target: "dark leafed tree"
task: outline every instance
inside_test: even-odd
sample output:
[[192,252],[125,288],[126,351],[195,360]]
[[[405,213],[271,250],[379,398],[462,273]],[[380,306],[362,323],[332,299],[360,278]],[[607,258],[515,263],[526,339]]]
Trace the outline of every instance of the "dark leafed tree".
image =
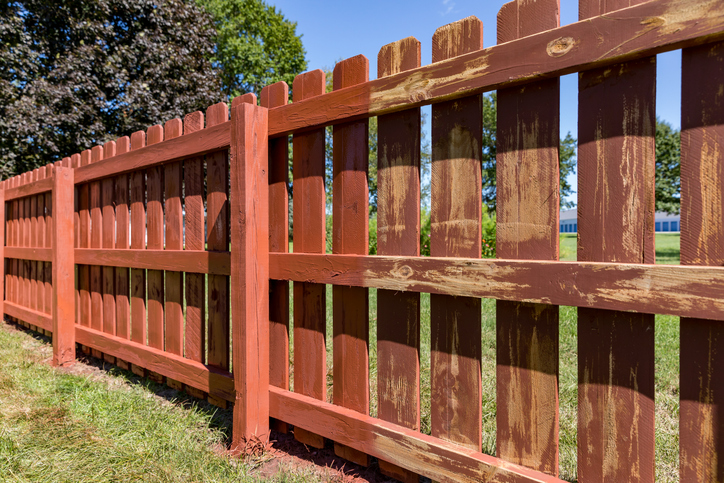
[[296,23],[286,19],[280,11],[261,0],[197,0],[213,17],[217,32],[214,65],[219,68],[224,91],[230,97],[250,92],[259,95],[262,87],[283,80],[291,87],[295,76],[306,69],[307,63],[300,35],[296,35]]
[[42,0],[0,2],[0,157],[3,161],[3,176],[26,171],[115,138],[208,106],[221,100],[221,83],[210,61],[214,51],[215,32],[210,16],[195,4],[181,0],[61,0],[53,2]]

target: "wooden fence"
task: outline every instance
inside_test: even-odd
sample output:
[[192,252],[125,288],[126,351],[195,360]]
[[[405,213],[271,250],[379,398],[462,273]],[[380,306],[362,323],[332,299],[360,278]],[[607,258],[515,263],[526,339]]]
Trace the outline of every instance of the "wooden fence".
[[[560,27],[557,0],[517,1],[506,4],[498,15],[498,45],[483,49],[481,21],[471,17],[438,29],[433,38],[433,65],[420,66],[420,43],[411,37],[381,48],[376,81],[368,81],[368,60],[361,55],[336,64],[333,92],[325,94],[325,75],[319,69],[296,77],[291,105],[284,82],[263,88],[259,105],[251,94],[233,100],[231,120],[225,103],[188,115],[3,182],[5,285],[4,314],[53,334],[55,363],[72,362],[76,343],[99,357],[219,404],[234,403],[233,449],[241,451],[250,439],[266,436],[270,423],[314,448],[331,439],[338,455],[363,465],[376,456],[383,472],[404,481],[417,481],[418,473],[439,481],[558,481],[558,305],[578,306],[578,481],[654,481],[654,315],[681,316],[680,480],[719,481],[724,473],[724,420],[719,413],[724,385],[724,98],[724,3],[712,0],[655,0],[645,3],[580,0],[580,23]],[[682,52],[681,266],[654,265],[654,202],[655,54],[677,49]],[[558,193],[559,75],[579,72],[579,153],[578,262],[558,262]],[[498,90],[497,223],[499,260],[480,260],[482,92]],[[497,456],[481,454],[481,298],[497,298]],[[432,104],[432,210],[431,257],[420,257],[420,105]],[[420,433],[420,291],[431,294],[431,435]],[[378,115],[378,255],[368,257],[367,118]],[[370,417],[368,288],[377,288],[377,417]],[[325,132],[333,124],[333,254],[325,254]],[[333,398],[327,402],[326,284],[333,285]],[[293,253],[288,253],[288,135],[293,135]],[[293,370],[290,375],[290,304],[293,300]]]

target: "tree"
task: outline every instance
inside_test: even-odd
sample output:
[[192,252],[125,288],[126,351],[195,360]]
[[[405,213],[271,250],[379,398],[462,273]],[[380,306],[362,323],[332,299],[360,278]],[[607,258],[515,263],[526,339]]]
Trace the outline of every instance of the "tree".
[[[497,151],[496,146],[497,140],[496,136],[497,128],[497,96],[495,92],[483,97],[483,152],[482,156],[483,176],[483,201],[489,212],[494,212],[496,208],[496,159]],[[574,193],[573,189],[566,179],[571,173],[575,173],[576,159],[576,148],[577,142],[570,132],[564,138],[560,140],[559,153],[560,183],[560,208],[570,208],[574,206],[573,202],[565,201],[565,198]]]
[[259,95],[261,89],[267,85],[284,80],[291,87],[295,76],[305,70],[307,66],[304,50],[300,36],[296,34],[296,22],[289,21],[275,7],[268,5],[263,0],[197,0],[213,17],[216,28],[216,47],[213,57],[214,65],[219,69],[224,93],[230,97],[249,92]]
[[210,16],[195,5],[179,0],[63,0],[48,2],[44,0],[24,0],[0,3],[0,156],[3,160],[3,176],[23,172],[151,125],[201,109],[221,100],[221,86],[210,60],[214,46],[214,31]]
[[679,214],[680,210],[680,131],[673,129],[669,123],[657,119],[655,136],[656,140],[656,174],[655,189],[656,211],[672,214]]

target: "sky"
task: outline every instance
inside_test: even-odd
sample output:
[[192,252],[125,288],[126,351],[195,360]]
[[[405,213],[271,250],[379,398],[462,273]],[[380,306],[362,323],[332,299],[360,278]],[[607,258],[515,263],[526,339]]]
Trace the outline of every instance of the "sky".
[[[376,78],[377,68],[377,54],[382,46],[409,36],[417,38],[421,43],[423,66],[431,63],[431,40],[436,28],[472,15],[483,21],[484,48],[496,45],[496,16],[505,0],[419,0],[415,1],[381,0],[352,1],[344,0],[267,0],[291,20],[297,22],[297,33],[302,35],[302,41],[306,50],[309,70],[320,68],[332,69],[336,61],[363,54],[370,60],[370,79]],[[681,55],[680,50],[659,55],[657,61],[657,116],[671,124],[676,128],[680,128],[681,81]],[[577,138],[577,74],[561,77],[561,138],[569,131]],[[561,26],[578,21],[578,0],[560,0]],[[569,180],[575,191],[577,185],[577,175],[570,175]],[[572,200],[577,201],[574,194]]]

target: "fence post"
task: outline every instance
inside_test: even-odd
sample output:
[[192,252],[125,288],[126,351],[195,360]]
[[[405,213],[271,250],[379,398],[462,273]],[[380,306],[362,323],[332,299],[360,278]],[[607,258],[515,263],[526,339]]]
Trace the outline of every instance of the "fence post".
[[0,263],[2,263],[3,271],[2,277],[0,277],[0,322],[4,320],[4,310],[5,290],[6,290],[5,281],[7,271],[6,267],[6,261],[4,256],[5,236],[6,215],[5,208],[5,189],[8,183],[7,181],[2,183],[0,191]]
[[74,172],[72,168],[56,166],[53,178],[52,205],[53,215],[52,240],[52,307],[53,329],[53,365],[60,366],[70,364],[75,360],[75,291],[74,242],[73,238],[74,230]]
[[233,370],[236,394],[233,416],[233,433],[232,450],[239,453],[244,452],[249,441],[267,438],[269,429],[269,295],[268,204],[268,110],[253,104],[242,103],[233,107],[231,118],[231,277]]

